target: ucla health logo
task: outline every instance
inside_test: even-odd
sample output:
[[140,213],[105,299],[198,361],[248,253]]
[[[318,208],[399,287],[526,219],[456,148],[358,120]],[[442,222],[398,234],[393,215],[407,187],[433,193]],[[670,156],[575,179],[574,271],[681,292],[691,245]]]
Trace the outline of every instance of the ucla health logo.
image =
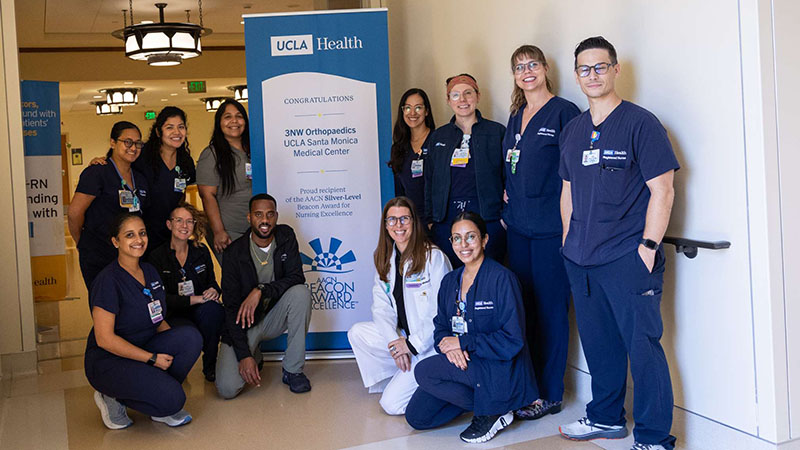
[[347,251],[344,255],[340,256],[337,254],[343,241],[331,236],[327,252],[323,250],[321,242],[319,238],[310,241],[309,245],[316,255],[312,258],[301,251],[300,257],[304,266],[309,266],[309,268],[304,268],[304,272],[311,272],[334,273],[340,274],[352,272],[354,269],[346,269],[347,265],[357,260],[352,250]]
[[271,56],[277,56],[302,55],[308,55],[313,54],[313,37],[310,33],[305,35],[297,35],[271,36]]

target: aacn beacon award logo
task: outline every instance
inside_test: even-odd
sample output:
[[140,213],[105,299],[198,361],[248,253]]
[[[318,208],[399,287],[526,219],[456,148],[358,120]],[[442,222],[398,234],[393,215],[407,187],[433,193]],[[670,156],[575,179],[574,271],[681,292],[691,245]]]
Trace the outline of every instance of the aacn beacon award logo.
[[301,252],[300,256],[304,266],[310,267],[303,272],[316,272],[340,274],[348,273],[353,271],[353,269],[347,269],[346,266],[351,263],[356,261],[356,257],[352,250],[347,251],[344,255],[340,256],[337,255],[343,241],[331,236],[327,252],[323,250],[321,242],[319,238],[314,239],[308,243],[311,248],[316,254],[313,258]]

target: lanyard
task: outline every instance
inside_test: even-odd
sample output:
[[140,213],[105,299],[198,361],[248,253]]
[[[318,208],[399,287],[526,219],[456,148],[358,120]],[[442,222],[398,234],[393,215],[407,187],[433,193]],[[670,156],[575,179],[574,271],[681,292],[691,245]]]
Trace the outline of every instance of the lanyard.
[[463,280],[463,270],[460,276],[458,287],[456,291],[457,295],[456,302],[456,316],[460,317],[465,316],[466,304],[465,300],[462,300],[461,295],[461,288]]
[[125,180],[118,169],[112,158],[108,158],[108,161],[112,164],[121,181],[121,185],[123,189],[127,189],[134,193],[136,193],[135,180],[132,168],[131,170],[131,179],[133,184],[132,188],[128,186]]
[[186,273],[185,269],[181,267],[179,270],[180,273],[182,277],[182,281],[186,282]]
[[176,164],[176,165],[174,169],[176,172],[179,178],[183,176],[180,166]]
[[152,301],[150,302],[155,301],[150,290],[151,289],[145,288],[144,287],[142,291],[145,296],[150,297],[148,298]]

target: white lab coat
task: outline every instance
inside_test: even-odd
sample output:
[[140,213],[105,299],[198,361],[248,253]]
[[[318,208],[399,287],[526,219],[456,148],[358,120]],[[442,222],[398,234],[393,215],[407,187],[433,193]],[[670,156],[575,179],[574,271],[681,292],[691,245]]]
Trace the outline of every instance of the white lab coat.
[[[413,373],[413,368],[418,361],[436,353],[433,344],[433,319],[437,312],[437,300],[439,287],[443,276],[451,270],[450,262],[441,250],[435,247],[429,252],[424,271],[419,274],[407,274],[411,261],[405,264],[406,279],[420,279],[420,287],[408,287],[404,280],[396,280],[396,270],[394,265],[396,254],[396,247],[390,259],[389,282],[382,281],[376,271],[373,286],[372,322],[358,322],[347,332],[365,387],[370,388],[370,392],[384,392],[380,404],[388,414],[404,414],[406,406],[417,386]],[[409,331],[408,340],[419,354],[412,357],[412,370],[404,373],[398,369],[388,349],[388,343],[402,336],[403,332],[399,329],[397,306],[392,292],[397,281],[403,282],[403,295]]]

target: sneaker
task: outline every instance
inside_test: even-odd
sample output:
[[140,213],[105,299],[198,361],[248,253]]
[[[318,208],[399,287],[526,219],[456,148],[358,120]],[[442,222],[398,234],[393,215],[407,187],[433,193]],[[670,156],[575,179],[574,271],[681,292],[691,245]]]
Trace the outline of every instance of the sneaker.
[[481,443],[486,442],[493,438],[499,431],[505,428],[513,422],[514,416],[513,412],[509,412],[503,415],[486,415],[482,416],[474,415],[469,427],[460,434],[460,438],[467,443]]
[[128,416],[126,407],[114,399],[99,392],[95,391],[94,396],[94,400],[100,411],[103,422],[107,428],[114,430],[127,428],[133,424],[133,422]]
[[214,369],[213,371],[212,369],[211,371],[204,373],[205,380],[212,383],[215,382],[216,378]]
[[311,387],[309,379],[301,372],[296,374],[288,372],[284,369],[282,369],[282,382],[288,385],[291,392],[296,393],[302,393],[310,391]]
[[183,409],[174,414],[170,416],[166,416],[162,417],[150,416],[153,421],[164,423],[171,427],[176,427],[184,425],[190,423],[192,420],[192,416],[187,412]]
[[635,442],[631,450],[666,450],[666,448],[659,444],[646,444],[638,442]]
[[574,440],[583,441],[601,438],[606,439],[620,439],[627,436],[628,432],[626,426],[614,425],[604,425],[591,422],[586,416],[575,422],[565,425],[559,427],[560,434],[568,439]]
[[560,412],[562,408],[562,401],[556,401],[552,402],[542,399],[538,399],[531,404],[514,411],[516,417],[523,420],[535,420],[550,414],[556,414]]

